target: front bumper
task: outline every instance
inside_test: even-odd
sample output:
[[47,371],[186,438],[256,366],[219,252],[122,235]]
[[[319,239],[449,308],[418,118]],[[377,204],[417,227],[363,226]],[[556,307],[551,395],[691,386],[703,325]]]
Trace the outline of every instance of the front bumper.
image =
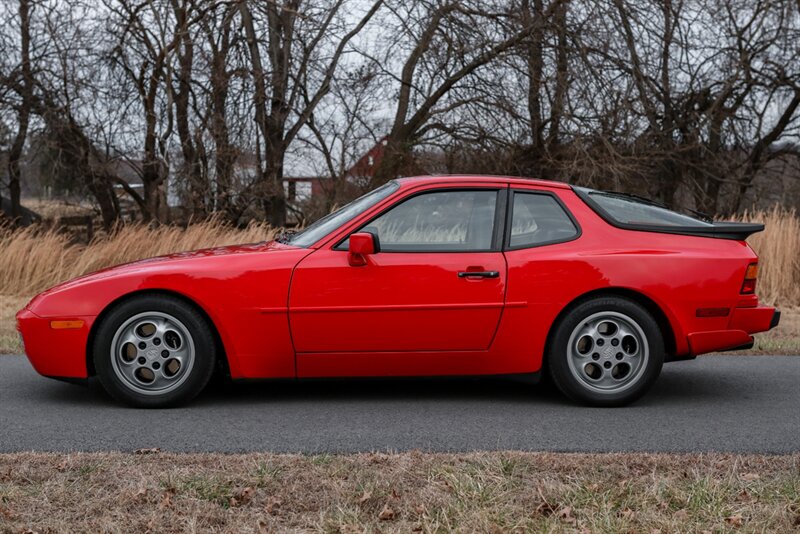
[[687,335],[691,355],[695,356],[705,353],[752,347],[753,341],[752,334],[767,331],[777,326],[780,320],[780,311],[772,307],[746,307],[734,309],[728,325],[729,329],[691,333]]
[[[44,376],[64,378],[84,378],[88,377],[87,364],[87,353],[86,348],[90,330],[95,318],[91,316],[70,317],[58,318],[51,317],[43,318],[26,308],[17,313],[16,317],[18,330],[22,336],[26,355],[36,371]],[[83,320],[83,326],[79,328],[58,330],[50,327],[51,321],[60,319],[65,320]]]

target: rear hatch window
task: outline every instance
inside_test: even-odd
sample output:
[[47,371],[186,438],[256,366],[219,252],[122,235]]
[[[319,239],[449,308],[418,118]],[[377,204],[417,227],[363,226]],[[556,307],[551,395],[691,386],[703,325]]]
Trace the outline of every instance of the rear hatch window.
[[765,228],[762,224],[713,221],[708,215],[686,208],[682,209],[685,213],[670,208],[658,202],[636,195],[619,192],[598,191],[586,188],[574,187],[576,194],[604,219],[612,225],[625,229],[729,239],[743,240],[753,233],[760,232]]
[[589,197],[609,216],[619,223],[638,225],[700,226],[713,226],[711,218],[703,214],[694,217],[674,211],[654,201],[639,197],[622,193],[587,190]]

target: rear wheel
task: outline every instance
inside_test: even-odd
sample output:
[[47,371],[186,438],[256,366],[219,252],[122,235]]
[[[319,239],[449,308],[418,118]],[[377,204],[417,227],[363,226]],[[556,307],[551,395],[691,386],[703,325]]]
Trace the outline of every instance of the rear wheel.
[[94,362],[98,377],[105,390],[116,399],[136,407],[167,407],[187,402],[196,396],[207,384],[213,371],[216,358],[216,347],[210,326],[199,312],[179,299],[165,295],[144,295],[124,302],[112,310],[99,325],[93,351]]
[[577,401],[596,406],[617,406],[629,403],[637,399],[649,389],[660,373],[664,358],[664,346],[663,337],[658,325],[649,312],[636,302],[620,297],[604,297],[583,302],[570,311],[557,325],[550,346],[548,357],[550,374],[558,388],[567,396]]

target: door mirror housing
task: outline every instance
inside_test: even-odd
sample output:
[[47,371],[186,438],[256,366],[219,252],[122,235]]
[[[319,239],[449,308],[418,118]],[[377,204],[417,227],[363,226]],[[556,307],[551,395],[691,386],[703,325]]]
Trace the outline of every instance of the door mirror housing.
[[358,232],[350,235],[349,240],[348,261],[351,266],[363,266],[367,265],[367,261],[366,256],[374,254],[380,251],[380,243],[377,235],[370,232]]

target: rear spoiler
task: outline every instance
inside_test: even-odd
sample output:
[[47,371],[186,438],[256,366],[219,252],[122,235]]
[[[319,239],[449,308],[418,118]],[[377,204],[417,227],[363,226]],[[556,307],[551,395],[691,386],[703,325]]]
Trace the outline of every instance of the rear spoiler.
[[764,231],[766,225],[759,223],[725,222],[715,222],[713,228],[711,237],[715,237],[738,240],[746,240],[750,235]]
[[656,225],[611,223],[617,226],[633,230],[645,231],[703,237],[707,237],[734,240],[745,240],[751,235],[763,231],[765,228],[764,224],[756,223],[724,222],[714,222],[712,226],[668,226]]

